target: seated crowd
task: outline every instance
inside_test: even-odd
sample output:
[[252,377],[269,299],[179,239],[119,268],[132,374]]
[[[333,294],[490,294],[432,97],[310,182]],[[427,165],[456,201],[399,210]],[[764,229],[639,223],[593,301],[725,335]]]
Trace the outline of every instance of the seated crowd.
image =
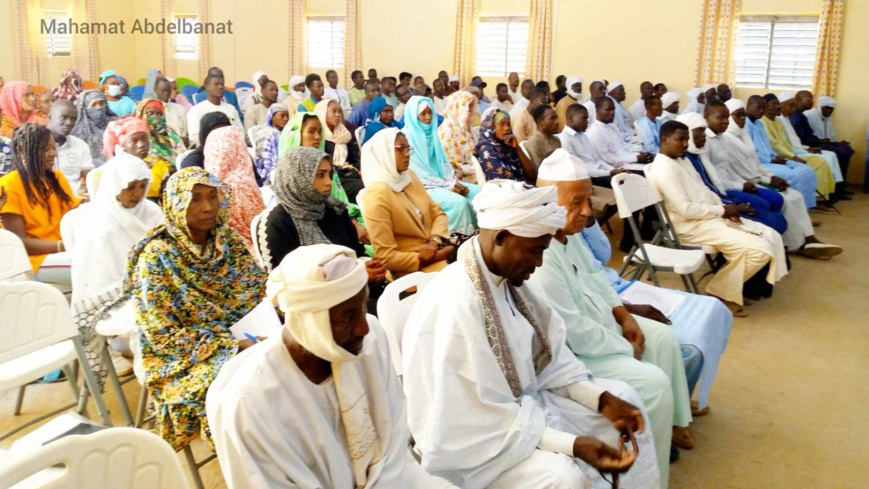
[[[285,91],[262,70],[253,75],[252,89],[238,95],[227,88],[223,70],[213,67],[192,100],[179,93],[176,81],[150,69],[141,101],[133,100],[126,79],[109,69],[100,76],[100,89],[83,90],[81,77],[71,69],[45,97],[24,80],[4,83],[0,98],[0,223],[24,243],[36,281],[72,285],[72,313],[94,370],[106,378],[99,353],[109,330],[113,364],[122,375],[134,366],[155,405],[155,431],[179,451],[199,436],[216,452],[228,487],[529,487],[607,487],[617,477],[627,487],[668,487],[670,464],[698,443],[688,426],[710,410],[709,398],[734,318],[747,315],[745,306],[768,297],[791,268],[788,255],[827,260],[844,250],[817,238],[813,213],[836,214],[835,203],[852,199],[843,182],[854,149],[837,139],[831,118],[837,102],[805,91],[770,93],[737,100],[725,84],[688,90],[686,103],[664,84],[642,83],[640,101],[627,108],[625,85],[594,79],[584,97],[582,76],[558,76],[554,93],[546,81],[522,80],[513,72],[491,100],[478,76],[465,88],[444,70],[431,84],[404,71],[396,77],[353,71],[351,88],[339,87],[336,71],[292,77]],[[626,172],[643,176],[660,195],[678,239],[714,248],[719,255],[705,295],[659,290],[640,281],[627,281],[607,266],[613,251],[590,206],[592,194]],[[386,284],[415,272],[437,273],[419,293],[403,332],[401,378],[375,313]],[[239,336],[229,329],[265,302],[272,305],[285,327],[266,337]],[[629,292],[634,297],[667,293],[679,299],[668,310],[623,299]],[[642,234],[653,235],[661,215],[642,211]],[[622,251],[638,246],[626,225]]]

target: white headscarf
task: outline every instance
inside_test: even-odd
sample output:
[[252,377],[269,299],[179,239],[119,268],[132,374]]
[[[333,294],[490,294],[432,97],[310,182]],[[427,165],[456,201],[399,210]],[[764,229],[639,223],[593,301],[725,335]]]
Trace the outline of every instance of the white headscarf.
[[549,234],[553,235],[566,224],[566,210],[557,203],[557,188],[553,186],[534,188],[516,181],[499,179],[486,182],[477,196],[473,199],[473,206],[477,213],[478,225],[481,229],[498,230],[506,230],[517,236],[533,238]]
[[566,89],[567,94],[578,101],[582,101],[582,91],[576,92],[572,90],[573,84],[582,82],[582,77],[578,75],[573,75],[575,76],[568,77],[565,83]]
[[288,88],[289,88],[290,96],[295,100],[300,103],[307,99],[310,95],[310,93],[307,88],[307,87],[301,92],[295,90],[294,87],[299,84],[305,82],[305,77],[300,75],[294,75],[290,78]]
[[687,107],[685,109],[682,113],[685,114],[695,112],[702,115],[705,109],[705,104],[700,104],[698,101],[699,96],[706,92],[701,88],[696,88],[689,90],[686,94],[688,101]]
[[823,96],[818,99],[817,104],[818,107],[826,107],[835,108],[837,104],[834,98],[827,96]]
[[667,107],[676,102],[680,101],[680,95],[676,92],[671,91],[664,94],[661,98],[662,102],[662,106],[665,112]]
[[252,83],[254,88],[254,92],[257,93],[261,93],[261,87],[259,82],[259,78],[266,74],[267,77],[267,73],[263,71],[258,71],[253,74]]
[[590,179],[585,163],[579,158],[571,154],[563,148],[558,148],[552,154],[543,160],[538,170],[538,179],[555,182],[562,181],[573,181]]
[[734,112],[741,109],[745,109],[746,106],[743,100],[732,98],[725,103],[730,113],[729,121],[730,121],[727,132],[735,135],[740,138],[748,134],[744,127],[739,127],[732,116]]
[[688,126],[689,132],[689,152],[695,154],[701,154],[706,153],[708,148],[704,145],[704,148],[697,148],[694,141],[693,130],[699,128],[707,128],[708,126],[703,116],[695,112],[682,113],[676,120]]
[[395,153],[395,140],[399,132],[398,128],[387,128],[379,131],[362,147],[361,162],[361,171],[366,185],[379,181],[387,184],[394,192],[400,192],[413,181],[407,171],[399,173],[396,166]]
[[342,367],[342,363],[357,360],[358,356],[349,352],[334,341],[329,309],[353,297],[367,286],[368,275],[364,263],[356,258],[355,252],[345,247],[332,244],[319,244],[300,247],[288,254],[270,274],[266,286],[268,297],[285,312],[285,327],[303,348],[331,364],[340,411],[357,487],[363,487],[367,484],[368,470],[382,459],[383,454],[370,412],[364,381],[356,369]]

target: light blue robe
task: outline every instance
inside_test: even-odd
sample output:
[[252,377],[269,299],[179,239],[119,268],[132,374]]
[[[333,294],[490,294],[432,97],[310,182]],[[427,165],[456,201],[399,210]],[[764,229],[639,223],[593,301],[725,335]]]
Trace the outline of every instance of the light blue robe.
[[807,207],[811,208],[817,206],[817,177],[812,167],[788,159],[785,164],[778,164],[772,163],[772,159],[777,156],[770,143],[764,126],[760,120],[752,121],[746,118],[746,129],[750,135],[758,157],[762,165],[773,172],[777,176],[787,181],[789,185],[802,194]]
[[[700,387],[698,395],[699,408],[704,408],[708,403],[709,393],[716,377],[720,359],[726,348],[733,320],[732,314],[720,301],[712,297],[688,293],[678,290],[671,291],[687,296],[673,317],[671,317],[672,327],[680,344],[696,346],[702,353],[705,360],[700,378]],[[607,237],[596,222],[593,227],[587,228],[580,234],[584,243],[594,256],[595,267],[604,271],[614,289],[619,292],[626,290],[632,283],[621,278],[616,271],[603,265],[611,260],[612,249]]]
[[637,122],[642,132],[642,151],[657,154],[660,147],[660,130],[663,123],[661,119],[657,117],[654,122],[649,119],[648,116],[645,116]]

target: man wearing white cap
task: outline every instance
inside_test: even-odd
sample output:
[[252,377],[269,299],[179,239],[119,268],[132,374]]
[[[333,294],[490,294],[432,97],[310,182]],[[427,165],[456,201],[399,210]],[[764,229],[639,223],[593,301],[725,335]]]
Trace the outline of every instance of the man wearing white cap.
[[[690,397],[681,351],[673,330],[667,325],[631,314],[605,276],[604,272],[594,268],[592,255],[585,247],[579,234],[592,214],[590,203],[592,184],[583,162],[560,148],[543,161],[539,169],[537,187],[557,187],[559,204],[567,209],[568,220],[545,253],[542,267],[533,274],[530,283],[538,286],[545,292],[550,304],[565,322],[568,347],[597,376],[624,381],[637,390],[647,408],[655,441],[657,459],[663,487],[667,487],[672,436],[674,445],[689,449],[695,445],[687,426],[691,422]],[[702,368],[702,355],[697,351],[698,362]]]
[[816,107],[806,111],[805,114],[816,136],[822,139],[827,139],[834,141],[836,137],[836,132],[831,118],[837,104],[834,98],[826,96],[818,97]]
[[814,103],[813,95],[810,91],[804,90],[796,93],[794,106],[796,111],[790,116],[792,125],[803,144],[807,145],[814,148],[820,148],[834,152],[837,156],[841,170],[847,180],[847,176],[850,160],[854,153],[849,142],[843,141],[838,142],[833,139],[815,133],[807,116]]
[[674,120],[679,114],[680,95],[676,92],[666,92],[661,98],[662,106],[663,110],[660,118],[662,123],[670,120]]
[[457,75],[453,75],[449,77],[449,84],[448,82],[449,87],[453,89],[454,92],[459,90],[461,89],[459,76]]
[[[595,378],[566,346],[564,323],[538,289],[525,283],[540,263],[553,235],[566,225],[566,211],[557,204],[557,190],[553,187],[534,189],[514,181],[496,180],[486,183],[474,202],[481,233],[460,247],[458,261],[440,272],[421,294],[407,322],[403,340],[405,392],[408,400],[408,420],[424,469],[466,489],[499,488],[558,488],[611,487],[599,473],[627,472],[621,475],[625,487],[661,487],[651,432],[638,395],[625,383]],[[626,449],[618,440],[620,430],[623,439],[635,437],[639,450]]]
[[634,150],[639,151],[641,149],[634,126],[634,122],[631,116],[626,109],[622,106],[622,102],[626,99],[626,93],[623,84],[619,81],[615,81],[606,86],[607,97],[614,101],[615,109],[615,116],[614,121],[625,142]]
[[558,118],[558,131],[561,132],[566,122],[566,117],[567,109],[570,105],[578,103],[582,100],[582,77],[578,75],[574,75],[569,77],[568,77],[565,83],[566,95],[557,102],[555,107]]
[[325,487],[342,488],[455,487],[427,473],[415,462],[407,446],[408,435],[401,387],[389,357],[385,335],[374,317],[365,315],[368,291],[365,267],[352,250],[332,243],[301,247],[289,254],[269,276],[266,293],[272,302],[277,303],[286,316],[285,328],[227,363],[209,390],[206,407],[223,473],[229,488]]

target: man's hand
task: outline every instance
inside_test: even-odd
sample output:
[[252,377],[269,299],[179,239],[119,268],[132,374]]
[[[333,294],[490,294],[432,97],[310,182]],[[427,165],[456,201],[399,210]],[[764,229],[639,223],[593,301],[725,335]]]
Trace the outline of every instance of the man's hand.
[[786,164],[786,159],[780,156],[774,156],[776,157],[772,158],[771,162],[777,164]]
[[615,168],[617,169],[613,169],[610,173],[611,176],[615,176],[619,174],[626,173],[627,173],[627,170],[623,168]]
[[605,444],[601,441],[593,437],[582,436],[576,438],[573,447],[574,457],[579,458],[602,473],[622,473],[627,471],[636,460],[637,451],[617,450]]
[[612,422],[615,429],[625,436],[630,436],[636,433],[642,433],[644,428],[644,421],[640,409],[633,405],[616,397],[607,391],[600,395],[599,406],[599,412],[608,418]]
[[772,176],[771,179],[770,185],[782,192],[786,191],[789,187],[787,181],[777,176]]
[[742,203],[744,204],[730,204],[724,205],[724,213],[723,217],[730,219],[735,218],[739,218],[740,214],[744,213],[748,214],[753,211],[749,204]]
[[[256,343],[250,339],[246,338],[238,341],[239,348],[239,352],[243,351],[252,346]],[[257,336],[257,341],[263,341],[268,338]]]
[[452,190],[453,192],[463,196],[467,195],[469,191],[468,187],[465,186],[459,183],[456,183]]
[[814,154],[820,154],[821,152],[821,148],[811,147],[813,148],[808,148],[807,151]]
[[668,325],[673,323],[659,310],[653,306],[641,304],[626,304],[623,306],[632,314],[638,315],[645,318],[660,322]]
[[843,140],[838,143],[849,146],[851,146],[851,144],[850,142],[846,140]]
[[746,181],[743,186],[743,192],[744,192],[752,194],[756,194],[758,193],[756,184],[752,182]]
[[824,144],[830,144],[831,142],[832,141],[828,138],[823,138],[822,140],[821,138],[821,143]]
[[628,314],[623,319],[621,322],[623,337],[633,346],[635,359],[640,360],[644,352],[644,344],[645,340],[644,335],[638,324],[634,318]]
[[387,270],[385,263],[381,260],[377,258],[374,258],[366,262],[366,270],[368,274],[368,283],[371,283],[379,281],[385,278]]
[[798,156],[795,155],[792,159],[792,160],[797,162],[799,163],[803,163],[803,164],[807,163],[806,160],[804,160]]
[[651,154],[647,152],[642,152],[637,155],[637,162],[640,163],[648,163],[652,162],[653,159]]

